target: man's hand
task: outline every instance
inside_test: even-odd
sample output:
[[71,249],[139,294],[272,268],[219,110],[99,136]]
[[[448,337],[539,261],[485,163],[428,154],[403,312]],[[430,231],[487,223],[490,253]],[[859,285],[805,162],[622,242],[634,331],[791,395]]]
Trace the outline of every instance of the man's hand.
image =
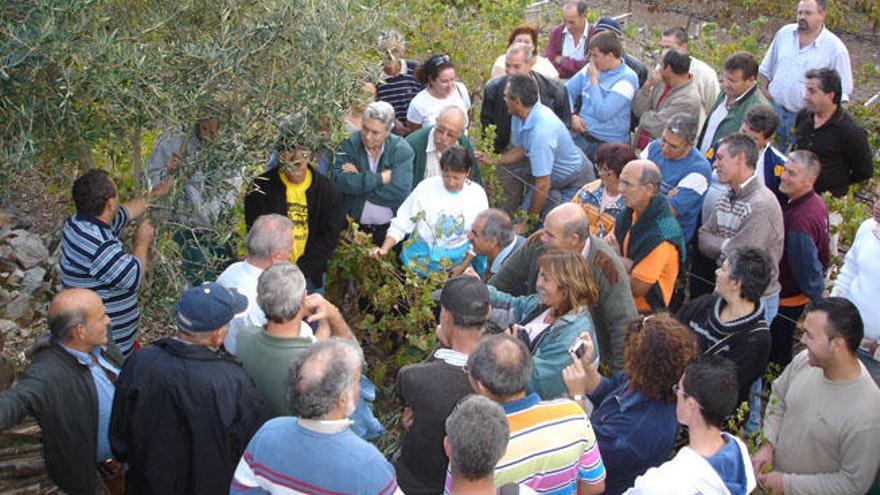
[[619,256],[622,255],[621,247],[619,244],[613,231],[610,231],[603,239]]
[[475,152],[475,157],[477,161],[480,165],[485,165],[487,162],[487,158],[484,152],[477,150]]
[[469,266],[462,272],[462,275],[469,276],[481,280],[480,276],[473,267]]
[[414,413],[411,407],[405,405],[401,418],[401,425],[405,431],[409,431],[411,429],[414,419]]
[[677,195],[678,191],[678,187],[674,187],[667,192],[666,195],[667,198],[671,198]]
[[584,119],[578,115],[571,115],[571,130],[578,134],[581,134],[587,130],[587,125]]
[[168,174],[172,174],[183,161],[183,160],[179,155],[175,153],[166,161],[166,169]]
[[644,89],[650,89],[653,85],[662,80],[661,72],[661,68],[657,67],[654,71],[653,70],[647,79],[644,85]]
[[341,168],[343,173],[354,173],[356,174],[361,172],[358,169],[354,164],[350,163],[344,163]]
[[391,182],[392,178],[392,170],[388,169],[381,172],[380,177],[381,175],[381,180],[383,185],[385,185]]
[[369,256],[374,259],[378,259],[384,256],[388,253],[388,250],[383,248],[384,247],[373,247],[369,252]]
[[631,274],[634,264],[634,263],[632,259],[626,257],[622,257],[621,260],[626,272]]
[[140,224],[135,234],[134,239],[134,243],[137,245],[149,245],[154,240],[155,236],[155,229],[148,220],[146,220]]
[[336,306],[329,302],[321,294],[308,294],[305,299],[304,304],[304,309],[311,315],[307,317],[306,321],[310,323],[325,320],[331,321],[342,318],[341,314]]
[[783,473],[775,471],[772,471],[767,473],[761,473],[757,474],[757,482],[764,491],[766,493],[777,495],[783,495],[784,493]]
[[756,477],[760,475],[765,467],[766,466],[772,466],[774,455],[773,445],[767,442],[758,449],[751,457],[751,461]]
[[448,270],[449,276],[450,278],[459,276],[463,274],[470,266],[470,261],[457,265],[453,267]]
[[579,338],[584,342],[585,348],[584,352],[579,359],[574,353],[569,354],[573,363],[561,371],[563,379],[570,396],[584,394],[590,383],[587,369],[591,367],[595,352],[594,345],[589,333],[582,333]]
[[598,82],[599,69],[592,62],[587,65],[589,78],[590,76],[591,85],[595,86]]

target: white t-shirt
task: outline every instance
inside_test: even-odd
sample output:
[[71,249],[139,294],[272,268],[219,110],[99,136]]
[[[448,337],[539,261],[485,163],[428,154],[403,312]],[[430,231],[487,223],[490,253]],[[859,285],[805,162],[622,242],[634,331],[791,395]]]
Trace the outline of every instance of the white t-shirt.
[[[236,355],[237,334],[243,328],[252,326],[263,327],[267,321],[264,313],[257,303],[257,290],[258,280],[263,270],[252,265],[246,261],[242,261],[231,264],[218,278],[216,282],[224,287],[235,289],[247,298],[248,305],[245,311],[237,315],[230,321],[228,333],[224,341],[224,346],[229,353]],[[313,332],[310,326],[304,322],[300,337],[313,337]]]
[[[399,208],[396,217],[392,220],[387,234],[399,242],[415,230],[425,243],[447,248],[457,248],[469,242],[467,235],[477,215],[488,208],[488,201],[484,190],[478,183],[468,180],[461,191],[453,193],[446,189],[441,176],[435,176],[420,182]],[[424,218],[413,222],[413,218],[418,216],[421,212],[425,214]]]
[[428,88],[421,91],[411,100],[407,113],[407,121],[426,127],[434,125],[441,111],[450,106],[456,106],[462,109],[466,116],[465,123],[465,129],[468,125],[467,116],[467,111],[471,108],[471,103],[468,91],[466,87],[463,83],[456,81],[455,87],[449,97],[442,99],[436,98],[429,93]]

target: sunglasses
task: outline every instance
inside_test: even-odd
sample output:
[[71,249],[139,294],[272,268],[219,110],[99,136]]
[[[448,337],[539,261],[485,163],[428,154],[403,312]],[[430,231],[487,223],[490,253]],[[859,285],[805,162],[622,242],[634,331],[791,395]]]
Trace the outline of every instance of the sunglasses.
[[440,55],[434,55],[427,61],[427,65],[428,65],[434,68],[438,67],[444,64],[451,64],[451,59],[448,55],[442,54]]

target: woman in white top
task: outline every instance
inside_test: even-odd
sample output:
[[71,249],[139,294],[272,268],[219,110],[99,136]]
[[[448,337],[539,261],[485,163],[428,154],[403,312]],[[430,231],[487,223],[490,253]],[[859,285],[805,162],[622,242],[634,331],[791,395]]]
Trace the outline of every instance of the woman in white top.
[[[412,132],[422,127],[434,125],[441,111],[450,106],[456,106],[462,109],[466,115],[471,106],[468,90],[464,84],[455,80],[456,75],[454,67],[448,55],[434,55],[417,68],[414,75],[418,83],[427,86],[411,100],[407,113],[407,132]],[[467,118],[464,126],[467,127]]]
[[[535,62],[532,70],[548,78],[555,79],[559,78],[558,72],[551,62],[546,58],[538,54],[538,48],[537,44],[538,36],[538,31],[536,27],[529,23],[523,23],[514,28],[508,39],[508,48],[514,43],[521,43],[531,47]],[[506,74],[506,53],[499,56],[496,60],[491,70],[490,79],[502,76]]]
[[488,199],[482,187],[468,178],[474,163],[470,155],[462,146],[454,145],[445,150],[440,159],[441,175],[423,179],[403,202],[391,222],[382,246],[373,248],[370,252],[370,257],[377,258],[385,255],[409,234],[410,238],[403,246],[400,256],[402,263],[424,276],[447,269],[455,276],[460,274],[473,263],[474,269],[481,273],[487,262],[485,256],[475,256],[467,235],[477,215],[488,208]]

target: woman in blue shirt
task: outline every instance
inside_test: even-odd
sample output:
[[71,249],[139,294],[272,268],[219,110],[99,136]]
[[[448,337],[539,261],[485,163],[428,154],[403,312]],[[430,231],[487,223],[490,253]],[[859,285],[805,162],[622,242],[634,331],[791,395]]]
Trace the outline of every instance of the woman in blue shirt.
[[563,378],[570,395],[577,401],[583,401],[585,392],[594,407],[590,417],[607,471],[606,494],[620,494],[632,486],[636,477],[668,460],[678,433],[678,422],[676,416],[676,399],[671,387],[679,381],[688,363],[696,356],[698,349],[696,340],[691,331],[667,313],[643,318],[630,327],[625,338],[624,353],[624,371],[616,373],[610,378],[603,377],[591,364],[594,347],[589,334],[583,333],[580,338],[585,342],[585,351],[579,359],[572,354],[572,364],[563,371]]

